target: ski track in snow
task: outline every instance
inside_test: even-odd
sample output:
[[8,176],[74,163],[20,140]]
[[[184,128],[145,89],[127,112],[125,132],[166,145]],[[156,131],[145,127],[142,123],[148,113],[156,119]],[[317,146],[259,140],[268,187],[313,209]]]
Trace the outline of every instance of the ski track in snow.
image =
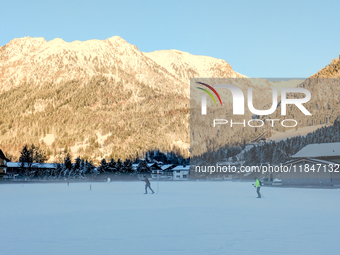
[[[338,240],[340,225],[338,218],[340,207],[338,201],[340,189],[269,188],[265,186],[260,189],[266,199],[256,199],[256,193],[250,182],[159,182],[159,194],[144,195],[144,182],[78,183],[67,183],[11,184],[0,184],[1,195],[0,220],[1,229],[0,238],[0,255],[31,254],[70,254],[74,255],[99,254],[199,254],[265,254],[338,254],[340,249]],[[152,181],[152,187],[156,193],[157,183]]]

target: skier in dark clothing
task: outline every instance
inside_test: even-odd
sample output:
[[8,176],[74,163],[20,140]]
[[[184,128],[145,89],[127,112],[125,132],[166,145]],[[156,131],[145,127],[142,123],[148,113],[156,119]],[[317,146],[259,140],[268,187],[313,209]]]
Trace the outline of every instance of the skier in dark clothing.
[[261,185],[259,179],[258,181],[257,177],[254,177],[255,181],[255,185],[253,185],[257,188],[256,189],[258,196],[257,198],[261,198],[260,189]]
[[149,188],[152,192],[153,195],[154,193],[154,192],[151,187],[150,184],[150,182],[146,176],[143,177],[146,179],[142,180],[146,183],[145,186],[145,193],[143,194],[147,194],[147,188]]

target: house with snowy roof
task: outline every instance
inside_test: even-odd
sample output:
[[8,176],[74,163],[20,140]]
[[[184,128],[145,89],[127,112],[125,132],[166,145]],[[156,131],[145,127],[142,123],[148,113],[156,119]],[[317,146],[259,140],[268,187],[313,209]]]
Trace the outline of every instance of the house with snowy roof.
[[166,164],[161,166],[162,171],[166,171],[165,172],[169,171],[175,167],[177,165],[171,164]]
[[151,169],[149,170],[154,171],[161,170],[161,167],[156,163],[147,163],[147,166]]
[[173,180],[187,180],[189,179],[190,169],[190,165],[182,165],[172,168],[171,170],[173,174]]
[[302,158],[312,158],[331,161],[336,163],[340,163],[340,142],[335,142],[337,143],[330,143],[310,144],[308,145],[303,148],[294,155],[291,157],[295,159]]
[[331,143],[309,144],[293,155],[291,160],[282,165],[288,171],[279,173],[283,184],[294,185],[318,185],[322,186],[340,185],[340,142],[336,143]]
[[[148,163],[146,164],[148,168],[149,169],[150,169],[152,173],[155,172],[157,173],[157,170],[162,170],[160,166],[156,163]],[[135,171],[137,171],[139,164],[132,164],[132,169]]]
[[7,162],[7,173],[10,174],[17,174],[21,172],[22,170],[26,168],[26,169],[30,167],[33,170],[45,170],[56,169],[57,167],[57,165],[53,163],[31,163],[31,166],[29,166],[29,163],[25,162],[23,166],[22,162]]
[[162,165],[158,167],[161,169],[152,169],[151,172],[152,170],[151,178],[156,179],[156,178],[165,179],[172,179],[173,177],[173,172],[171,170],[176,166],[173,164],[165,164],[167,165]]

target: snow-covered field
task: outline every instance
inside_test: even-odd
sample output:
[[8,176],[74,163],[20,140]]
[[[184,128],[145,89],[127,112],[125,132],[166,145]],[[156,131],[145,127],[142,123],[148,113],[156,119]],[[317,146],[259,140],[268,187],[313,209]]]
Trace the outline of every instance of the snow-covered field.
[[[340,221],[338,217],[340,210],[340,189],[269,188],[264,186],[261,190],[265,198],[257,200],[254,188],[248,183],[218,182],[193,182],[159,182],[159,194],[144,194],[144,184],[140,182],[91,183],[92,191],[89,183],[78,183],[38,184],[0,184],[1,199],[0,214],[0,254],[7,255],[42,254],[46,255],[127,254],[139,255],[148,254],[210,254],[262,254],[340,254]],[[157,190],[157,182],[152,182],[153,190]]]

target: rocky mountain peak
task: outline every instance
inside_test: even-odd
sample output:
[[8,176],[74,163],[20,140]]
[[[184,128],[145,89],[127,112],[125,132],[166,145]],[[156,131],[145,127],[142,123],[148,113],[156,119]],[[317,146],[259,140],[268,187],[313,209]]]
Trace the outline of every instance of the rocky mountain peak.
[[30,83],[34,85],[46,83],[57,83],[77,79],[85,82],[95,75],[101,75],[118,81],[122,79],[122,73],[135,77],[138,81],[153,87],[161,80],[166,81],[168,88],[189,95],[189,78],[196,77],[240,77],[243,76],[234,71],[226,61],[209,57],[195,55],[177,50],[159,51],[148,53],[141,53],[136,46],[130,44],[119,36],[114,36],[104,40],[94,40],[66,42],[59,38],[47,41],[43,38],[35,38],[27,37],[14,39],[4,46],[0,47],[0,92],[7,91],[24,83]]

